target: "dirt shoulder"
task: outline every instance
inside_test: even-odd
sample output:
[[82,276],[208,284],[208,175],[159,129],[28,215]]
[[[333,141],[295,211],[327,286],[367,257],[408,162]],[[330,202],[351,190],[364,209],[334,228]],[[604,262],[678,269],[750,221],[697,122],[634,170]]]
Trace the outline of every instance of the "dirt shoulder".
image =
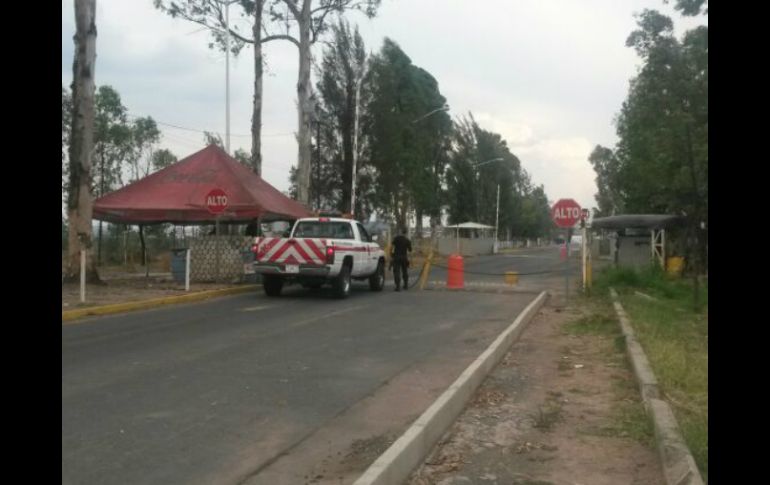
[[62,283],[62,311],[89,307],[154,299],[172,296],[178,296],[203,291],[233,287],[238,285],[226,283],[196,283],[190,285],[190,291],[186,292],[183,284],[176,283],[171,277],[163,276],[150,276],[149,278],[132,276],[105,278],[103,285],[86,285],[86,303],[80,304],[80,288],[78,284]]
[[652,427],[643,410],[640,398],[620,344],[620,332],[609,308],[576,304],[564,309],[547,306],[538,314],[497,367],[479,388],[466,409],[408,481],[411,485],[475,483],[533,485],[569,485],[664,484],[662,472],[654,447]]

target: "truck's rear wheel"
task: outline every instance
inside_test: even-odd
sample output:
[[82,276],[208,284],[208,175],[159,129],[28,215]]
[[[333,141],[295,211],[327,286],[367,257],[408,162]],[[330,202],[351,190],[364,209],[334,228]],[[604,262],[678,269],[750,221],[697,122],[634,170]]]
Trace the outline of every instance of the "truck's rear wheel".
[[266,295],[272,297],[280,295],[284,282],[282,278],[271,275],[264,275],[263,280],[263,287]]
[[339,275],[334,279],[333,284],[333,293],[335,297],[340,298],[345,298],[349,295],[351,283],[351,272],[349,264],[344,264],[341,269]]
[[372,291],[380,291],[383,289],[385,280],[385,274],[384,265],[383,261],[379,261],[376,272],[369,278],[369,286]]

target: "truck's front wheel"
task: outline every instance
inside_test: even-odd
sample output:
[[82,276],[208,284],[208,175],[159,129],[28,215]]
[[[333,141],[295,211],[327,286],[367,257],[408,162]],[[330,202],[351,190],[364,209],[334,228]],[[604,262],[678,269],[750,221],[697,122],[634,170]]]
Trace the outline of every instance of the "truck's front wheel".
[[284,282],[282,278],[271,275],[264,275],[263,280],[263,287],[266,295],[272,297],[280,295]]
[[335,297],[340,298],[345,298],[349,295],[351,283],[350,265],[344,264],[341,269],[339,274],[333,283],[333,292]]

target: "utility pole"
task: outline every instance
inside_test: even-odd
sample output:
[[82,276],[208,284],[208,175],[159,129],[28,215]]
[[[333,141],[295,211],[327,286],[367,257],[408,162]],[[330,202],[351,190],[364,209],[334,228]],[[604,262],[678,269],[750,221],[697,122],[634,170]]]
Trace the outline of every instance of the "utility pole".
[[233,2],[229,1],[225,4],[225,24],[226,46],[226,131],[225,150],[229,155],[230,151],[230,105],[229,98],[230,100],[229,85],[229,67],[230,45],[229,20],[229,5]]
[[496,210],[495,231],[495,235],[493,245],[493,251],[496,255],[498,246],[498,233],[499,211],[499,206],[500,190],[500,186],[498,183],[497,188],[497,197]]

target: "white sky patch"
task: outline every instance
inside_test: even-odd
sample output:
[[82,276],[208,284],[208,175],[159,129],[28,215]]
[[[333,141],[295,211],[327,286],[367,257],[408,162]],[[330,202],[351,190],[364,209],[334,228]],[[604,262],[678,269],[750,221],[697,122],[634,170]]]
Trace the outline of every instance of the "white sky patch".
[[562,198],[574,198],[582,207],[589,208],[595,206],[595,173],[587,159],[594,145],[588,139],[577,137],[544,139],[528,146],[516,146],[512,148],[532,177],[534,185],[544,184],[549,201],[555,201]]
[[533,131],[531,127],[523,122],[519,122],[495,116],[485,112],[473,113],[474,118],[484,130],[498,133],[507,141],[509,146],[526,144],[533,139]]

